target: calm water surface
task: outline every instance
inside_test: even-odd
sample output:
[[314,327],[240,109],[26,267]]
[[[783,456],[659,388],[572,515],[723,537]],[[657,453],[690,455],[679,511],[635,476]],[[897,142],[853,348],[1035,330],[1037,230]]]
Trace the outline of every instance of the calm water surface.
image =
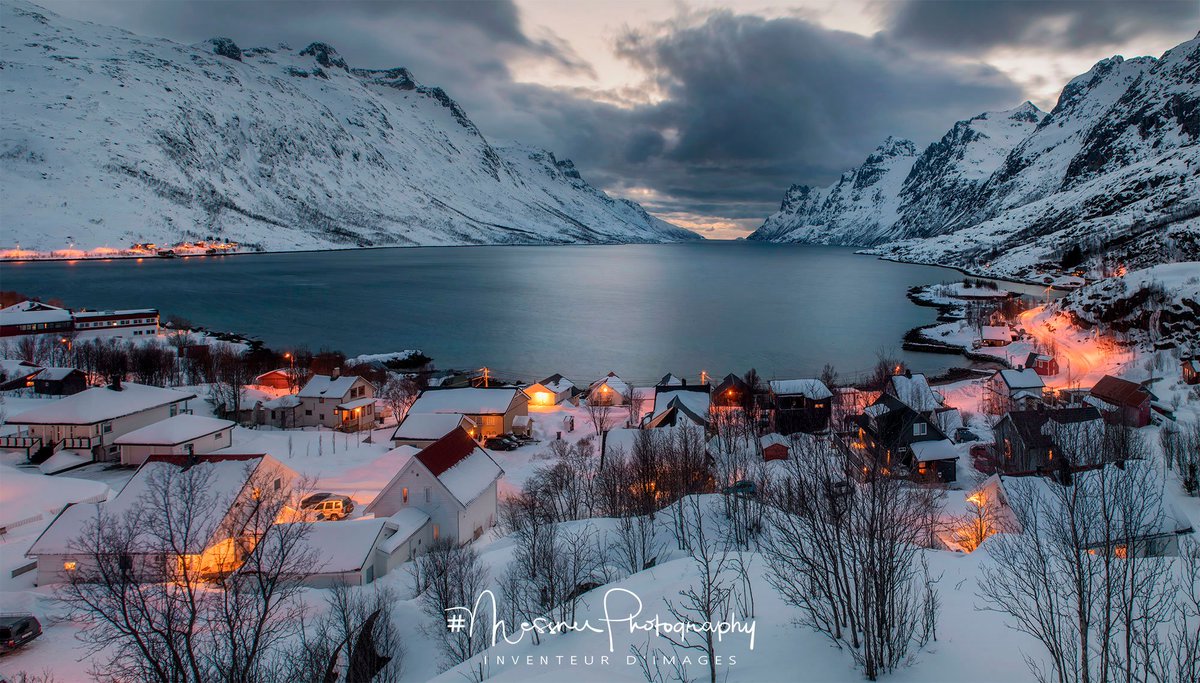
[[[669,371],[695,379],[702,369],[717,376],[754,367],[764,376],[814,375],[829,361],[845,376],[871,367],[881,346],[897,350],[907,329],[935,321],[935,311],[910,304],[904,290],[913,285],[960,280],[961,274],[947,269],[879,261],[844,248],[729,242],[663,245],[432,248],[390,249],[132,261],[0,264],[0,287],[88,308],[154,307],[212,329],[244,333],[278,349],[299,344],[340,349],[351,355],[420,347],[442,367],[472,368],[487,365],[499,372],[536,380],[555,371],[585,381],[611,370],[632,381],[646,384]],[[965,363],[961,357],[907,352],[902,355],[914,369],[930,372]]]

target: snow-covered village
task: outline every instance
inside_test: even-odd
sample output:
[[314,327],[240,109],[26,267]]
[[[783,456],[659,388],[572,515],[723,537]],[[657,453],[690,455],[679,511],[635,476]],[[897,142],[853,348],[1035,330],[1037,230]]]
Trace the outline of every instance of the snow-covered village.
[[953,0],[605,3],[239,0],[0,0],[0,672],[0,683],[401,683],[469,681],[1194,683],[1200,680],[1200,35],[1200,8],[1191,1],[1045,3]]

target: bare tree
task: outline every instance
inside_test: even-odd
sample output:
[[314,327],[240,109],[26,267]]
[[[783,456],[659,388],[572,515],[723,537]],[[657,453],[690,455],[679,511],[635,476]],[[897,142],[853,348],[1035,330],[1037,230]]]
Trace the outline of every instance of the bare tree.
[[686,543],[699,579],[681,591],[675,600],[666,600],[667,609],[678,623],[684,624],[688,630],[678,636],[666,634],[662,636],[678,649],[691,649],[703,652],[707,661],[710,683],[717,682],[717,638],[713,626],[730,614],[735,580],[730,550],[711,520],[700,496],[689,496],[680,500],[678,505],[681,509],[687,538]]
[[1161,628],[1171,619],[1172,591],[1168,564],[1155,557],[1166,550],[1160,531],[1166,522],[1161,504],[1163,482],[1149,462],[1099,466],[1082,472],[1063,471],[1058,483],[1038,477],[1006,478],[1005,497],[1018,533],[1000,533],[989,541],[990,564],[984,565],[979,594],[986,608],[1006,614],[1013,620],[1012,627],[1037,639],[1046,648],[1047,666],[1028,654],[1026,660],[1040,680],[1066,683],[1119,680],[1125,682],[1163,680]]
[[595,401],[589,396],[586,402],[585,407],[587,416],[593,427],[594,433],[598,436],[609,430],[612,418],[613,407],[611,401],[603,399]]
[[333,683],[340,680],[350,683],[369,680],[373,683],[395,683],[401,679],[406,651],[391,611],[398,598],[391,589],[376,586],[360,588],[337,584],[327,594],[326,611],[311,629],[307,629],[295,656],[305,662],[301,669],[309,674],[298,683]]
[[452,608],[471,608],[487,582],[488,573],[476,550],[470,546],[460,546],[444,538],[433,543],[427,552],[416,559],[425,587],[419,598],[422,608],[430,620],[424,627],[427,634],[438,642],[445,666],[451,667],[466,661],[487,648],[489,629],[481,627],[449,628],[448,621]]
[[420,392],[415,382],[403,376],[391,374],[381,388],[379,395],[391,410],[397,424],[404,419],[408,411],[416,400]]
[[909,652],[923,644],[928,602],[935,594],[919,576],[918,561],[929,497],[915,494],[897,480],[872,472],[865,482],[848,477],[849,465],[844,455],[830,442],[815,439],[797,443],[778,486],[772,487],[773,522],[765,549],[769,569],[768,580],[787,603],[800,609],[800,622],[830,638],[839,648],[847,648],[870,681],[908,662]]
[[210,352],[212,363],[213,375],[209,390],[210,400],[222,411],[236,419],[241,409],[241,405],[246,395],[246,387],[253,379],[246,364],[240,354],[227,345],[222,344],[214,347]]

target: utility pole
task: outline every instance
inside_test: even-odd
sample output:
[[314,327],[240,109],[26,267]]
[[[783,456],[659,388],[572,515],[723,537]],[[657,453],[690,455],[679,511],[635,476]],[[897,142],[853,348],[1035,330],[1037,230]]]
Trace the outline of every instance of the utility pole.
[[480,369],[483,374],[483,384],[484,388],[490,388],[490,372],[488,367],[484,367]]
[[700,381],[702,386],[708,382],[708,376],[706,371],[702,370],[700,374]]

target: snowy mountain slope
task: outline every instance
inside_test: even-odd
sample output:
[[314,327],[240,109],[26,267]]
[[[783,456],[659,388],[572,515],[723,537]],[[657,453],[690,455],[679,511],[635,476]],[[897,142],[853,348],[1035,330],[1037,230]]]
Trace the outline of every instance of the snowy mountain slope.
[[[1028,117],[1002,133],[981,129],[986,138],[965,134],[980,125],[976,119],[960,123],[915,160],[897,196],[881,196],[878,210],[897,214],[895,223],[884,229],[871,222],[856,223],[849,214],[816,212],[786,203],[750,237],[775,241],[808,241],[873,246],[872,252],[898,259],[960,266],[980,273],[1020,277],[1036,273],[1038,261],[1055,260],[1069,245],[1080,244],[1089,257],[1105,256],[1139,266],[1200,256],[1200,36],[1165,53],[1161,58],[1107,59],[1067,84],[1052,112],[1037,119],[1031,104],[1011,111]],[[975,158],[978,164],[948,163],[944,159],[965,160]]]
[[1185,352],[1195,352],[1196,340],[1200,338],[1200,261],[1163,264],[1130,272],[1122,276],[1105,279],[1072,292],[1053,304],[1054,309],[1069,316],[1074,325],[1087,329],[1102,325],[1126,336],[1131,341],[1157,344],[1161,349],[1179,345]]
[[138,241],[168,242],[214,236],[269,249],[441,244],[676,241],[698,236],[648,215],[639,205],[609,197],[585,182],[570,163],[542,150],[494,147],[444,90],[419,85],[406,69],[370,70],[350,68],[330,45],[242,49],[226,38],[189,46],[63,18],[25,2],[5,2],[0,10],[0,81],[4,86],[5,115],[0,126],[0,219],[8,241],[29,249],[123,247]]

